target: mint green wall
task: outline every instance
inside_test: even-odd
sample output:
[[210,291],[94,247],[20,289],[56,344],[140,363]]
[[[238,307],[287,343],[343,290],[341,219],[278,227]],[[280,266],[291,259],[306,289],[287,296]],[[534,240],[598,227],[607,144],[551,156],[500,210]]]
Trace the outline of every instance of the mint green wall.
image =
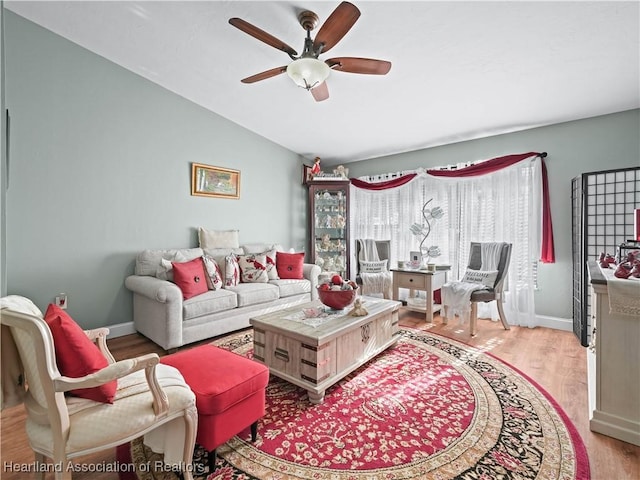
[[571,179],[582,173],[610,169],[640,166],[640,109],[613,114],[470,141],[347,164],[351,177],[398,171],[423,167],[431,167],[492,158],[513,153],[522,153],[531,151],[548,152],[547,163],[556,259],[555,264],[539,264],[539,288],[536,295],[536,311],[539,315],[563,318],[572,318],[571,197]]
[[[6,58],[5,78],[6,104],[11,112],[10,188],[0,196],[2,218],[1,233],[2,274],[7,273],[2,293],[26,295],[43,308],[61,291],[69,294],[69,311],[85,328],[131,321],[131,296],[123,286],[124,277],[132,271],[135,254],[142,249],[194,246],[197,242],[194,228],[200,225],[214,229],[239,228],[242,242],[268,240],[301,249],[305,246],[306,192],[299,182],[301,160],[297,155],[242,128],[5,10],[2,44]],[[488,158],[525,151],[547,151],[557,263],[540,265],[537,311],[540,315],[571,318],[571,264],[570,179],[583,172],[640,165],[639,110],[631,111],[348,164],[351,177]],[[239,169],[242,173],[241,200],[230,200],[189,196],[191,161]]]
[[[10,184],[7,194],[6,248],[8,293],[26,295],[43,309],[62,291],[69,295],[69,313],[86,328],[132,321],[131,296],[122,283],[133,270],[135,255],[143,249],[197,246],[196,226],[212,229],[239,229],[241,243],[271,241],[299,249],[305,245],[306,191],[301,184],[301,157],[118,66],[18,16],[5,10],[6,101],[11,113],[11,143]],[[190,167],[191,161],[241,170],[241,199],[234,200],[190,196]]]
[[6,174],[7,170],[6,165],[7,160],[6,155],[5,94],[5,78],[4,45],[4,27],[3,2],[0,0],[0,296],[6,295],[6,193]]

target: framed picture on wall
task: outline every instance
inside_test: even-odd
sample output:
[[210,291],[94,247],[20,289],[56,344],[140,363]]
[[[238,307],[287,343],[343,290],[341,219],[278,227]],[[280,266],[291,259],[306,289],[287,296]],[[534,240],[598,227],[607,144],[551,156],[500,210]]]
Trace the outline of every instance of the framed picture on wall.
[[191,182],[191,195],[235,199],[239,199],[240,191],[240,171],[226,168],[212,166],[196,163],[192,163]]

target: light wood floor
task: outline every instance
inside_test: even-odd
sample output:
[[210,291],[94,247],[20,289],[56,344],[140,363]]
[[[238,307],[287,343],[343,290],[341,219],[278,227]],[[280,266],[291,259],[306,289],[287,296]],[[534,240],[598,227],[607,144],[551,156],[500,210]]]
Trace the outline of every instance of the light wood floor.
[[[572,333],[543,328],[530,329],[515,327],[506,332],[499,323],[480,320],[476,338],[470,338],[468,331],[455,322],[443,326],[438,316],[433,324],[427,324],[422,315],[402,309],[401,314],[401,325],[431,331],[472,345],[487,350],[531,377],[556,399],[574,423],[588,450],[591,469],[591,478],[595,480],[640,480],[640,448],[603,435],[592,433],[589,428],[587,389],[586,352]],[[7,480],[19,480],[35,478],[34,474],[11,472],[8,464],[27,464],[33,461],[33,455],[29,447],[24,430],[24,409],[20,406],[2,412],[1,437],[1,461],[0,478]],[[153,352],[163,355],[163,351],[150,341],[137,334],[109,340],[109,346],[116,359],[128,358],[142,354]],[[107,451],[79,459],[79,463],[109,463],[115,460],[114,450]],[[117,479],[116,474],[75,473],[74,479],[108,480]],[[46,479],[54,478],[52,474],[47,474]]]

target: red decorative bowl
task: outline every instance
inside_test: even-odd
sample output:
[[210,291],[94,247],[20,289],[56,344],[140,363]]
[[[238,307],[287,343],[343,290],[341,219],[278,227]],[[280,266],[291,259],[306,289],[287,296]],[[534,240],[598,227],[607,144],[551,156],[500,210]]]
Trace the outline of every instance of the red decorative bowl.
[[320,301],[326,306],[335,310],[341,310],[349,306],[354,302],[358,292],[358,288],[350,290],[323,290],[318,287],[318,293]]

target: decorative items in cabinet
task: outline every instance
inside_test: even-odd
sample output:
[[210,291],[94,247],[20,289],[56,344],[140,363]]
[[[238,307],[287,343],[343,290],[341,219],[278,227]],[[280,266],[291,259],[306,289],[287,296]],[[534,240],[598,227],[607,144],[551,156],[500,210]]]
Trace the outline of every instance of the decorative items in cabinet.
[[348,209],[349,181],[321,180],[308,181],[309,190],[310,222],[310,249],[311,261],[319,266],[323,272],[337,273],[344,278],[348,278],[349,272],[349,227],[348,223],[349,215]]

